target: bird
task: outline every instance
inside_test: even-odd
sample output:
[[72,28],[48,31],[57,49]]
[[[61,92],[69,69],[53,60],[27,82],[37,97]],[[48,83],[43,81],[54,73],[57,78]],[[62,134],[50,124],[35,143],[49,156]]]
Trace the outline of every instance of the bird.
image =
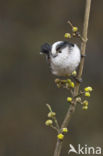
[[47,43],[43,44],[41,47],[40,54],[45,54],[50,67],[51,72],[53,75],[60,76],[64,76],[62,77],[72,74],[72,72],[76,70],[80,63],[81,57],[80,49],[79,48],[76,44],[68,42],[69,41],[57,41],[55,42],[51,45]]

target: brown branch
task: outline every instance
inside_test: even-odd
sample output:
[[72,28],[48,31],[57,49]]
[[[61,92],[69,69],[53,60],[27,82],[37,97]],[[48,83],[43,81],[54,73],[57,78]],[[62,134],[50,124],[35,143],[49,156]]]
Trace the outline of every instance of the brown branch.
[[[86,47],[87,39],[88,25],[90,12],[91,0],[86,0],[85,14],[84,17],[83,30],[82,34],[81,49],[81,54],[84,55],[85,55],[85,51]],[[61,126],[61,128],[69,126],[68,125],[72,115],[76,108],[76,101],[74,98],[73,104],[71,104],[68,110],[63,122]],[[62,147],[62,140],[61,142],[58,138],[57,140],[56,147],[55,146],[54,156],[60,156],[61,151]],[[79,80],[82,76],[84,64],[84,57],[82,57],[81,60],[77,76],[77,77]],[[72,95],[77,96],[78,94],[80,83],[78,82],[76,82],[75,88],[74,90],[74,94]]]

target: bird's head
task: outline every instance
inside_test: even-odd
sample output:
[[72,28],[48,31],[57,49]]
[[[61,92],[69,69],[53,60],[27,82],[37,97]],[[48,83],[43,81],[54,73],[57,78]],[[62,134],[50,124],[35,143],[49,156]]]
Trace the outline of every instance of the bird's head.
[[62,54],[63,53],[64,53],[68,52],[68,48],[72,47],[75,45],[66,41],[58,41],[54,43],[51,48],[51,54],[54,58],[55,57]]
[[52,46],[47,43],[46,43],[41,46],[41,50],[40,54],[46,54],[49,58],[50,54],[52,57],[57,57],[55,56],[62,55],[64,53],[68,53],[68,49],[69,50],[74,47],[74,44],[70,43],[66,41],[58,41],[54,43],[53,42]]

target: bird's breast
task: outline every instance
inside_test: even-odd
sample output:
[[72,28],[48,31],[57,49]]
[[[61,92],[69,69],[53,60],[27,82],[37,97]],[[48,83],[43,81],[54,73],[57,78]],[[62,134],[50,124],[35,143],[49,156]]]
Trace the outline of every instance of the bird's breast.
[[80,59],[80,54],[78,51],[77,53],[65,54],[67,53],[63,54],[56,56],[58,57],[52,58],[51,59],[51,65],[52,73],[56,75],[61,76],[72,73],[77,67],[79,65]]

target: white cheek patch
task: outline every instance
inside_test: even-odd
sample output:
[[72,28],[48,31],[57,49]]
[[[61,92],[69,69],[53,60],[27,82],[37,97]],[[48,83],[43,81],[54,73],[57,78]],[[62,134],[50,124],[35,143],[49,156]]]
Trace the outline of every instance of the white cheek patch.
[[52,55],[56,55],[57,54],[56,50],[51,49],[53,50],[51,52]]
[[51,48],[51,53],[52,55],[56,55],[57,53],[56,48],[58,44],[62,43],[62,41],[57,41],[59,42],[54,43]]

